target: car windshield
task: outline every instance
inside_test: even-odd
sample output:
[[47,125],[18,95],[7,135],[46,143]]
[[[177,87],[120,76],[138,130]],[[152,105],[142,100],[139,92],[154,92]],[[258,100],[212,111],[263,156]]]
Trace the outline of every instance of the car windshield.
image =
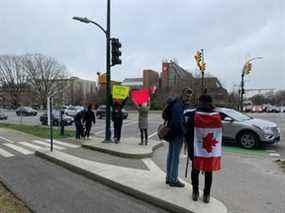
[[244,114],[232,109],[224,109],[223,112],[227,115],[235,120],[239,121],[243,121],[252,119],[251,117],[245,114]]

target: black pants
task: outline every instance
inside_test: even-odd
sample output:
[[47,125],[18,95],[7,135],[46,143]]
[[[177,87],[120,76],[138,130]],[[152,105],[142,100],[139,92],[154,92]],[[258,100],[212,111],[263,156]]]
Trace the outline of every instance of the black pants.
[[[193,188],[194,189],[192,190],[197,192],[199,189],[199,175],[200,171],[196,169],[195,168],[194,170],[192,165],[191,179]],[[211,187],[212,183],[212,172],[205,172],[205,180],[204,193],[206,194],[210,194]]]
[[76,133],[75,137],[76,135],[76,139],[80,139],[82,135],[83,126],[82,126],[81,122],[75,122]]
[[113,120],[114,126],[114,138],[118,140],[119,142],[121,137],[121,132],[123,121],[123,119],[115,119]]
[[85,137],[89,137],[90,136],[90,132],[92,124],[88,124],[88,122],[85,126]]
[[144,135],[145,137],[146,142],[148,139],[148,132],[146,128],[144,129],[140,129],[141,141],[145,140],[144,139]]

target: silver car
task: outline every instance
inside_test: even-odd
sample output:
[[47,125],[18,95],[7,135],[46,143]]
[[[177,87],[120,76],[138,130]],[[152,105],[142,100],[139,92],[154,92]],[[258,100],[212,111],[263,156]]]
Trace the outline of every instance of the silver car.
[[220,113],[222,118],[223,134],[223,139],[228,140],[232,140],[236,142],[242,146],[242,147],[247,149],[251,149],[256,147],[262,143],[271,144],[276,143],[280,141],[280,130],[276,124],[272,122],[260,119],[256,119],[245,114],[243,114],[235,110],[227,108],[216,108],[215,112],[216,111]]

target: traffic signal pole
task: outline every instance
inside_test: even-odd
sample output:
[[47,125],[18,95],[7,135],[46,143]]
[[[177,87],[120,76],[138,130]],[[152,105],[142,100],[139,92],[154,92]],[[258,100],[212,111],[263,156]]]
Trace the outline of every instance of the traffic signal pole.
[[243,67],[241,78],[241,82],[240,97],[240,111],[243,112],[243,108],[244,94],[244,80],[245,74],[244,70],[245,71]]
[[[204,70],[201,70],[202,79],[201,80],[201,93],[204,94],[205,88],[205,81],[204,74]],[[205,50],[201,49],[201,64],[204,64],[204,51]]]
[[110,34],[111,26],[111,19],[110,15],[111,11],[110,4],[110,0],[108,0],[107,3],[107,20],[106,39],[106,84],[106,103],[107,101],[106,108],[106,115],[105,134],[105,138],[104,142],[107,143],[108,143],[112,142],[111,137],[111,92],[111,73],[110,54],[110,42],[111,38]]

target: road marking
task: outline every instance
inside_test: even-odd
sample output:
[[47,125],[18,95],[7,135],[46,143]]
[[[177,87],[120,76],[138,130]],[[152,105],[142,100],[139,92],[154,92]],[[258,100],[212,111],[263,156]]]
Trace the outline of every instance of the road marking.
[[280,157],[280,154],[276,153],[270,153],[269,156],[272,157]]
[[[46,147],[50,147],[50,144],[43,141],[35,140],[32,141],[32,142]],[[53,148],[59,150],[63,150],[66,148],[58,146],[57,145],[53,145]]]
[[[77,145],[71,144],[68,143],[55,140],[53,140],[54,144],[56,144],[64,146],[70,148],[78,148],[81,146]],[[48,139],[44,140],[47,142],[50,142],[50,140]]]
[[154,133],[148,136],[148,140],[149,139],[157,135],[157,132],[154,132]]
[[0,148],[0,155],[6,158],[11,157],[15,156],[14,155],[5,150]]
[[33,149],[36,150],[45,150],[46,148],[39,146],[29,143],[25,142],[18,142],[21,144],[28,147]]
[[15,142],[8,139],[0,136],[0,140],[1,139],[10,143],[15,143]]
[[[125,125],[124,122],[122,128],[129,126],[130,126],[137,123],[137,121],[129,121],[131,122],[127,122]],[[94,135],[97,135],[105,132],[105,129],[102,130],[94,133],[96,134]]]
[[8,143],[4,143],[6,144],[2,144],[16,151],[25,155],[33,154],[34,152],[31,151],[23,148],[14,144]]

